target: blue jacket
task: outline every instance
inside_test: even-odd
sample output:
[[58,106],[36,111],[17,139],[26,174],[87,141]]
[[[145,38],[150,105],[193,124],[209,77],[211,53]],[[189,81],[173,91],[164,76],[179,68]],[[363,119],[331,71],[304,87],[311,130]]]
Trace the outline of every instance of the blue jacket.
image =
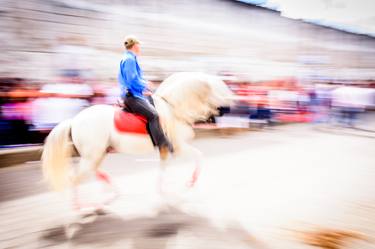
[[136,97],[144,99],[143,92],[146,88],[146,82],[143,78],[143,73],[138,63],[137,58],[135,54],[129,51],[125,52],[120,64],[118,79],[121,89],[122,97],[125,97],[127,90]]

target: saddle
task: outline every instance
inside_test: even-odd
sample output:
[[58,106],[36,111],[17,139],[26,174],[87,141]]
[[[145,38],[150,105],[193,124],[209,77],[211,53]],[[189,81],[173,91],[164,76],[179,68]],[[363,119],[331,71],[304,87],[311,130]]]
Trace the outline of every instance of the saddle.
[[[114,116],[114,125],[118,132],[123,133],[132,133],[145,135],[149,134],[153,144],[155,145],[156,144],[151,135],[149,129],[147,120],[144,116],[133,113],[119,100],[117,102],[118,108],[116,108]],[[150,104],[154,105],[153,100]]]
[[147,121],[145,117],[132,113],[125,109],[119,108],[115,109],[114,122],[115,127],[119,132],[128,133],[147,134],[149,133],[147,127]]

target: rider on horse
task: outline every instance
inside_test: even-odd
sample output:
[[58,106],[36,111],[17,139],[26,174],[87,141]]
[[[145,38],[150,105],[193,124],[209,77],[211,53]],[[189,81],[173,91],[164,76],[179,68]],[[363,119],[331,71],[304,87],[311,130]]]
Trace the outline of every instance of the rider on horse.
[[161,127],[158,114],[156,110],[145,97],[144,93],[148,91],[147,83],[143,77],[143,73],[138,63],[137,58],[140,54],[140,43],[138,39],[133,36],[129,36],[125,38],[124,45],[126,49],[121,61],[118,78],[121,88],[125,106],[129,109],[130,112],[144,116],[147,120],[151,137],[153,141],[159,148],[161,156],[165,157],[169,152],[173,153],[173,147],[166,137]]

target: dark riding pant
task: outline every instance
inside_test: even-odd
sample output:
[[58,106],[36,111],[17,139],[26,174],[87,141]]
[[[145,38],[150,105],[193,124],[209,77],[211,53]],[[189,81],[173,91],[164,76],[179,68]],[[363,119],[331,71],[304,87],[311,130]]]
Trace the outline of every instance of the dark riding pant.
[[147,100],[135,97],[129,94],[128,93],[124,100],[124,105],[128,108],[130,112],[144,116],[147,120],[149,128],[150,134],[155,144],[160,147],[169,144],[167,139],[161,127],[158,114],[156,110]]

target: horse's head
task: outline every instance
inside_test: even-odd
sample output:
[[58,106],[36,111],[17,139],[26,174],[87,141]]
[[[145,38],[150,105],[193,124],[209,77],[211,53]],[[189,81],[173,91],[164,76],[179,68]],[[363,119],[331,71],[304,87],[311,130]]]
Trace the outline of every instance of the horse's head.
[[231,105],[232,93],[222,80],[215,76],[202,73],[186,72],[182,73],[177,73],[172,75],[162,82],[155,95],[159,96],[173,108],[174,115],[179,119],[190,124],[200,120],[206,120],[211,115],[216,112],[218,107]]
[[193,137],[194,133],[192,129],[194,122],[201,120],[207,120],[209,116],[217,112],[218,107],[231,105],[232,93],[223,81],[214,76],[201,73],[176,73],[164,80],[155,93],[153,97],[157,111],[158,111],[164,131],[166,131],[167,135],[174,145],[176,150],[181,141],[185,141]]

